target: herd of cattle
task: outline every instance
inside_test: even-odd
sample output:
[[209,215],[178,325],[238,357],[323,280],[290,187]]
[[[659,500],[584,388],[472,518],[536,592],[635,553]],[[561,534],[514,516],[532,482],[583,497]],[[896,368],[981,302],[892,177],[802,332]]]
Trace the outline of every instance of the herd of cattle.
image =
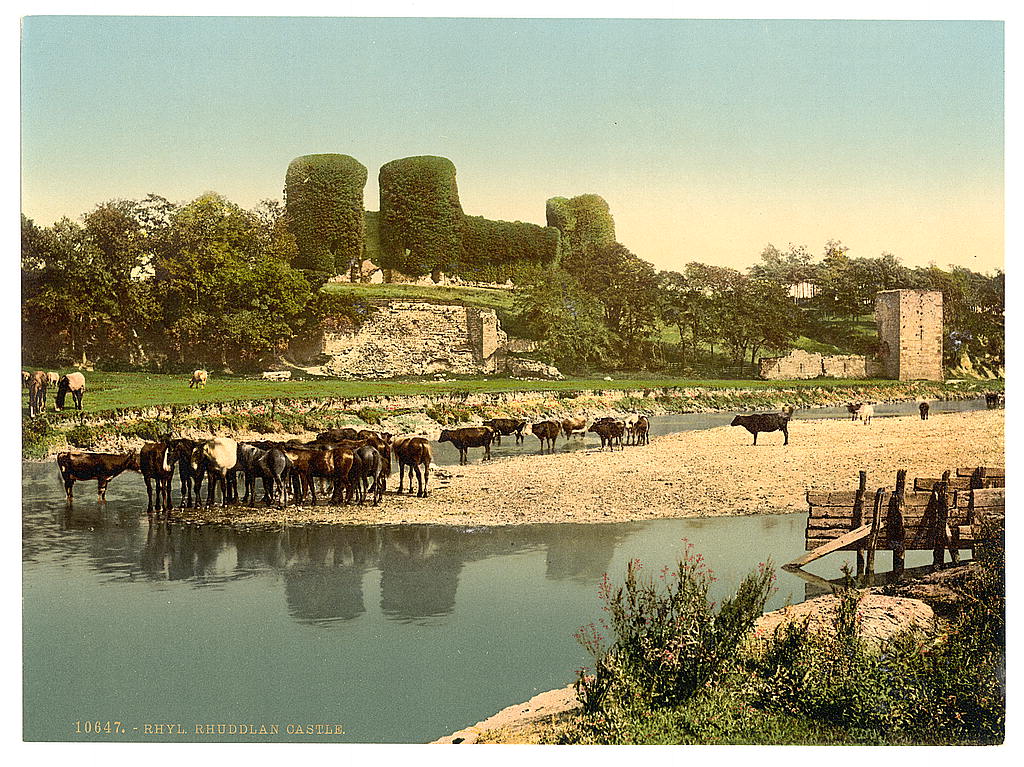
[[22,386],[28,389],[30,417],[35,417],[45,410],[48,389],[55,388],[55,410],[63,410],[67,393],[72,393],[75,409],[83,410],[83,398],[85,390],[85,379],[83,374],[79,372],[74,372],[61,376],[56,373],[38,370],[34,372],[22,371]]
[[[382,501],[395,460],[399,467],[398,494],[403,492],[408,469],[408,492],[412,494],[415,474],[417,498],[427,496],[433,454],[429,440],[421,436],[396,436],[380,431],[332,428],[309,442],[261,440],[240,442],[228,437],[195,440],[167,436],[129,453],[59,452],[57,463],[69,503],[73,497],[73,487],[76,481],[97,481],[98,500],[104,501],[108,482],[126,470],[142,473],[149,501],[146,513],[169,513],[172,508],[172,480],[178,472],[181,508],[202,506],[202,486],[206,483],[206,507],[213,507],[219,489],[221,504],[256,505],[256,479],[262,480],[262,503],[283,506],[288,503],[317,503],[317,491],[330,484],[330,503],[336,505]],[[650,421],[645,415],[624,418],[604,417],[587,426],[586,418],[541,421],[530,426],[545,451],[563,433],[566,439],[597,433],[603,447],[649,444]],[[460,464],[467,464],[469,448],[483,447],[485,460],[490,458],[491,444],[500,444],[501,437],[514,435],[517,443],[524,440],[528,421],[517,419],[492,419],[482,426],[442,430],[438,442],[451,442],[460,453]]]

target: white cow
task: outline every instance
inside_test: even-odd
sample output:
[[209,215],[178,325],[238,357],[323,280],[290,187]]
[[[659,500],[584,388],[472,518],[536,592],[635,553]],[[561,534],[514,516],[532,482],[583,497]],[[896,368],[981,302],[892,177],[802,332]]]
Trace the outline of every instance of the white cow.
[[238,445],[234,439],[223,437],[215,437],[203,443],[194,453],[192,461],[194,470],[200,474],[205,471],[208,483],[208,492],[207,507],[212,506],[215,496],[215,482],[221,486],[222,506],[226,505],[229,499],[229,490],[227,480],[227,474],[236,466]]
[[873,404],[869,403],[863,403],[859,408],[857,412],[857,417],[865,423],[865,425],[869,424],[874,415],[874,411]]
[[204,388],[208,379],[208,371],[200,369],[193,372],[189,388]]

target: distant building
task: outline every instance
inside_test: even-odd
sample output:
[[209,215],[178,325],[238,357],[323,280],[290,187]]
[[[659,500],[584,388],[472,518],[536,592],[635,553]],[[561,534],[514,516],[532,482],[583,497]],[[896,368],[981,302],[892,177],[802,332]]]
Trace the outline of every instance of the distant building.
[[804,281],[799,283],[791,284],[788,288],[788,294],[794,301],[798,302],[810,299],[821,293],[820,287],[816,284],[811,282]]

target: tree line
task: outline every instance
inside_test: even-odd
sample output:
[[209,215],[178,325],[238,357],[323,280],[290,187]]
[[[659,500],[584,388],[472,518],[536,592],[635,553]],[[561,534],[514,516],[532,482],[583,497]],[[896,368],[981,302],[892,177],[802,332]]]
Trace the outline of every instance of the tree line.
[[[855,353],[871,355],[877,351],[877,337],[857,326],[871,325],[875,293],[887,289],[921,289],[943,292],[945,365],[958,366],[966,356],[972,363],[998,368],[1005,364],[1004,328],[1005,274],[998,269],[990,276],[962,267],[907,267],[889,252],[875,258],[852,258],[841,241],[828,240],[819,259],[804,246],[791,246],[784,252],[769,243],[746,272],[692,261],[680,271],[656,271],[653,266],[608,237],[606,230],[596,241],[563,242],[564,253],[557,269],[533,275],[517,288],[517,305],[540,337],[544,355],[570,369],[597,366],[636,369],[658,367],[670,362],[697,368],[717,362],[754,365],[759,356],[787,351],[803,336]],[[665,325],[676,329],[679,341],[668,345],[661,340]],[[807,283],[810,295],[802,300],[790,294],[792,287]]]

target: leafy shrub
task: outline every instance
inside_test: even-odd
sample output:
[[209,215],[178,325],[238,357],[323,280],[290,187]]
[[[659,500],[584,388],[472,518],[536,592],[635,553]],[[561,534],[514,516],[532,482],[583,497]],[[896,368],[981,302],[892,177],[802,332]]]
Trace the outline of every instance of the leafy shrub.
[[74,447],[83,448],[92,447],[99,439],[105,430],[101,427],[84,425],[78,425],[68,430],[66,437],[68,444]]
[[610,618],[614,640],[608,647],[594,624],[579,630],[574,636],[595,659],[593,676],[580,672],[575,686],[586,711],[595,712],[606,706],[637,698],[656,707],[672,705],[688,699],[717,675],[725,663],[734,658],[739,644],[765,606],[774,576],[770,564],[747,576],[732,597],[725,600],[717,610],[707,595],[714,577],[690,544],[673,572],[664,567],[657,582],[640,574],[639,561],[629,562],[624,585],[614,590],[606,576],[599,593]]
[[378,425],[385,416],[387,414],[382,409],[369,406],[359,409],[358,414],[359,418],[368,424],[374,425]]

